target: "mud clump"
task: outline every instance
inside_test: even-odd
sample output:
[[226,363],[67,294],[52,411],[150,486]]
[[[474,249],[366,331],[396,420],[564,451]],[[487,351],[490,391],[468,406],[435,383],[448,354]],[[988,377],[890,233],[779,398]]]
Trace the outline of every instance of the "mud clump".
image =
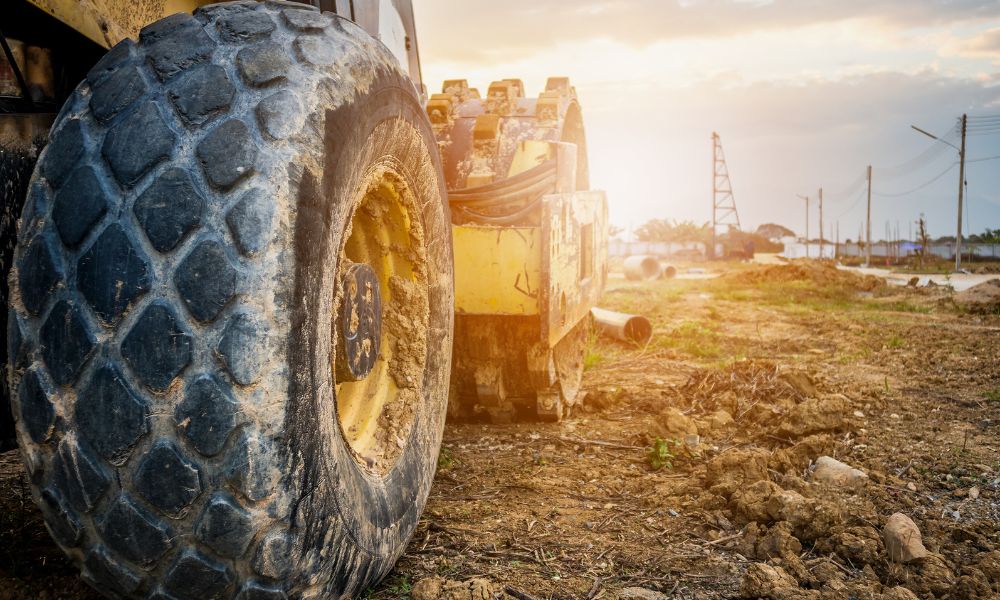
[[726,497],[731,496],[737,489],[768,479],[767,465],[770,454],[767,450],[757,448],[749,450],[736,450],[724,453],[710,460],[706,467],[706,485],[712,493]]
[[415,600],[493,600],[501,590],[487,579],[475,578],[465,581],[455,581],[447,580],[441,577],[431,577],[415,582],[410,593],[410,599]]
[[743,577],[739,587],[740,597],[748,599],[766,598],[770,600],[789,600],[805,598],[818,598],[820,592],[801,590],[796,579],[787,573],[783,568],[760,563],[755,563],[750,565]]
[[659,426],[659,435],[665,439],[679,441],[684,440],[687,435],[698,435],[698,428],[694,421],[679,410],[672,407],[668,407],[661,412],[658,417],[657,422]]
[[851,564],[860,565],[877,564],[880,558],[885,553],[882,537],[875,528],[868,526],[834,527],[832,535],[819,541],[814,548],[819,552],[835,554]]
[[778,427],[777,435],[789,438],[800,437],[818,433],[836,431],[843,429],[846,423],[846,416],[850,407],[850,402],[847,397],[840,394],[832,394],[819,399],[809,399],[791,409]]

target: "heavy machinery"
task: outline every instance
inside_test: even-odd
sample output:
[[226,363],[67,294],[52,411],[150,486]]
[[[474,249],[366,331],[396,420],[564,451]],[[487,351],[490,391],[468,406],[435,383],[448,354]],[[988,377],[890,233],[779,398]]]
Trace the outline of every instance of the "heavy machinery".
[[16,432],[34,495],[52,535],[94,586],[109,596],[160,598],[352,597],[381,579],[401,555],[423,508],[433,479],[445,416],[558,420],[577,402],[587,317],[606,281],[606,202],[602,192],[590,191],[582,116],[573,86],[564,78],[551,78],[541,96],[528,98],[519,79],[493,82],[484,96],[458,79],[428,98],[422,81],[412,7],[408,0],[206,3],[194,0],[21,0],[7,3],[0,37],[9,68],[0,72],[3,187],[7,322],[7,386]]

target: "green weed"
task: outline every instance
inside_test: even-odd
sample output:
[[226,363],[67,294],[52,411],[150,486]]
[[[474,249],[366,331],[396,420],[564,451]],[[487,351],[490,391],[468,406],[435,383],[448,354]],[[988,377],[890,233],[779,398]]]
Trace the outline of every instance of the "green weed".
[[447,470],[451,468],[455,461],[450,448],[443,446],[442,445],[438,460],[438,470]]
[[675,456],[671,450],[671,446],[678,444],[675,440],[666,440],[657,436],[652,447],[647,449],[647,462],[652,469],[658,471],[664,468],[672,469]]
[[598,350],[599,338],[599,334],[596,330],[591,329],[588,334],[584,355],[584,360],[583,362],[585,371],[590,370],[599,366],[605,361],[604,355]]

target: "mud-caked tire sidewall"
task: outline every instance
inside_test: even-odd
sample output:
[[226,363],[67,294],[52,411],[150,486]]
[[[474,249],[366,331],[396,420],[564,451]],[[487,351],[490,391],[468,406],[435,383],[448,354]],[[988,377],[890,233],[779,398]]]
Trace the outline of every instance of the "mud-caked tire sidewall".
[[[18,437],[35,496],[51,534],[94,586],[111,596],[232,597],[353,596],[384,577],[404,550],[429,494],[443,429],[453,334],[452,250],[447,202],[436,144],[414,87],[389,51],[354,23],[289,3],[234,2],[204,7],[194,17],[175,15],[144,29],[138,42],[124,41],[96,66],[60,113],[31,182],[11,275],[10,315],[19,333],[8,366]],[[351,452],[338,426],[331,354],[337,261],[361,177],[375,160],[388,157],[403,175],[423,237],[427,287],[428,333],[420,400],[401,453],[387,473],[367,472]],[[91,186],[90,196],[65,193],[79,181]],[[371,135],[388,122],[395,133],[387,138]],[[72,219],[86,213],[74,203],[86,202],[91,220]]]
[[[311,523],[302,541],[305,553],[322,551],[329,542],[329,530],[342,530],[357,550],[358,568],[366,574],[359,589],[383,577],[402,553],[422,511],[431,486],[443,432],[450,369],[453,325],[452,248],[444,184],[431,130],[409,81],[397,73],[384,73],[355,101],[326,114],[322,181],[304,181],[299,192],[299,218],[294,245],[296,250],[295,335],[290,341],[290,363],[293,380],[286,430],[296,442],[289,450],[293,465],[289,470],[302,483],[315,480],[324,493],[307,496],[297,508],[301,521]],[[358,462],[336,423],[334,387],[331,383],[331,317],[336,314],[335,279],[337,262],[363,179],[375,163],[387,160],[400,172],[416,206],[409,207],[418,215],[423,236],[429,312],[427,349],[421,397],[404,450],[389,472],[383,476],[371,473]],[[394,136],[378,136],[377,129],[390,123]],[[317,428],[314,416],[323,414],[322,425]]]

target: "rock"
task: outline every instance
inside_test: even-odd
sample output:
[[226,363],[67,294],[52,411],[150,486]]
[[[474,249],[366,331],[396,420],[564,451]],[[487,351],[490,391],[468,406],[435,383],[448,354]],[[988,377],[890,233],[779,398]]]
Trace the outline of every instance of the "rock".
[[857,489],[864,486],[868,480],[868,476],[862,471],[851,467],[829,456],[821,456],[816,461],[816,465],[812,475],[814,481],[848,489]]
[[413,586],[410,593],[411,600],[437,600],[441,595],[444,586],[447,581],[443,578],[435,576],[417,581]]
[[915,276],[914,276],[909,279],[907,283],[907,287],[914,288],[918,287],[919,281],[919,277]]
[[980,495],[980,490],[978,486],[974,486],[968,489],[968,498],[972,500],[978,499]]
[[920,530],[910,518],[900,513],[896,513],[889,517],[883,530],[883,539],[891,561],[907,563],[926,557],[929,553],[922,543],[922,538]]
[[618,592],[618,598],[622,600],[630,599],[631,600],[667,600],[668,596],[662,593],[644,588],[630,587],[631,588],[626,588]]
[[807,598],[818,597],[819,592],[802,590],[800,589],[797,581],[782,568],[760,563],[753,563],[749,566],[740,583],[739,590],[740,597],[749,599],[762,598],[773,600],[790,600],[794,598]]
[[767,465],[770,453],[762,448],[748,450],[732,450],[715,457],[706,464],[706,484],[713,493],[728,497],[737,489],[768,478]]
[[919,600],[918,596],[913,592],[906,588],[899,586],[893,588],[888,590],[884,590],[882,596],[882,600]]
[[910,492],[915,492],[917,491],[917,487],[913,482],[909,482],[906,486],[907,490],[912,491]]
[[850,412],[850,400],[842,394],[831,394],[819,399],[809,399],[795,406],[778,427],[778,434],[785,437],[799,437],[827,431],[835,431],[843,428],[845,424],[845,416]]
[[679,441],[684,439],[688,435],[697,435],[698,431],[697,427],[693,420],[682,413],[677,409],[672,407],[668,407],[661,412],[657,419],[659,426],[659,435],[665,439]]

